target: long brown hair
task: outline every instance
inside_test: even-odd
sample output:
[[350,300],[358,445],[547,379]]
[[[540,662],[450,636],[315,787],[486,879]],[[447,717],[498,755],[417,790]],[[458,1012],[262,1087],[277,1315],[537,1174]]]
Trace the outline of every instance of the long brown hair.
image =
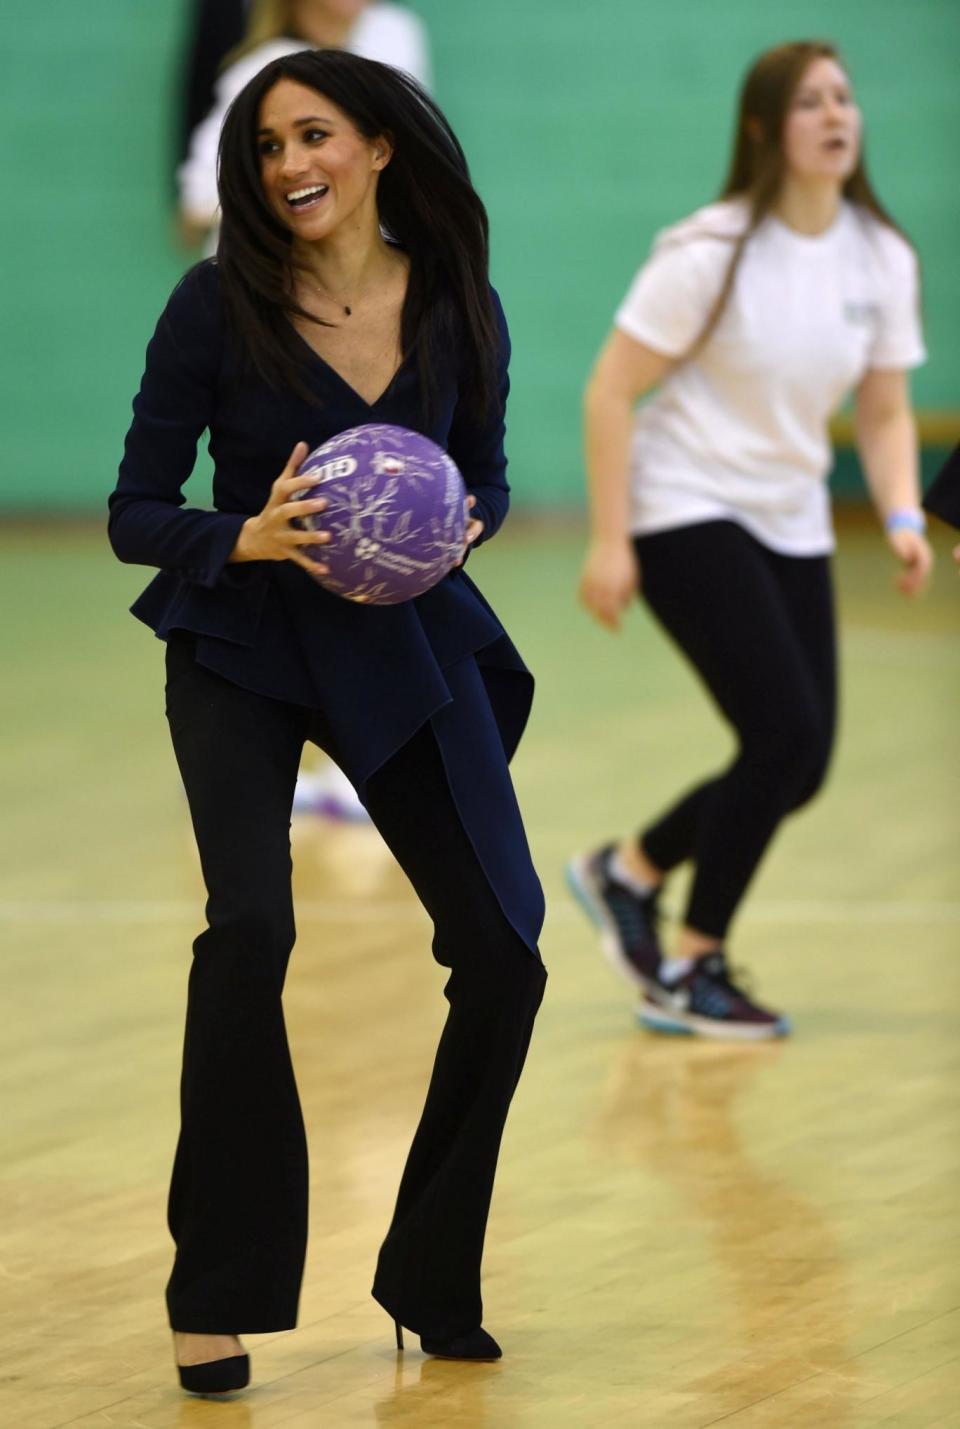
[[301,33],[295,21],[296,0],[253,0],[243,40],[226,58],[223,68],[227,68],[239,58],[278,38],[301,39],[307,41],[310,37]]
[[241,52],[249,51],[271,40],[281,37],[297,38],[293,21],[294,4],[292,0],[254,0],[250,13],[246,32]]
[[[827,41],[796,41],[779,45],[759,55],[747,72],[740,91],[733,150],[727,175],[718,199],[745,199],[748,215],[744,231],[733,240],[733,251],[720,289],[703,328],[685,355],[688,359],[701,350],[717,326],[726,308],[747,242],[774,205],[782,187],[786,172],[783,136],[787,116],[796,91],[812,62],[825,57],[846,68],[836,47]],[[902,235],[902,231],[880,202],[869,180],[862,142],[857,164],[842,186],[842,195]]]
[[225,72],[241,59],[270,42],[279,39],[301,39],[293,23],[294,0],[253,0],[248,16],[242,39],[220,60],[219,73]]

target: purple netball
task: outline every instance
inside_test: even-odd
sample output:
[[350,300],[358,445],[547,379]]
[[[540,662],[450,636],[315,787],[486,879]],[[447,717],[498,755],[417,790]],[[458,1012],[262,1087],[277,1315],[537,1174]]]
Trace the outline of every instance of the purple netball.
[[315,474],[317,483],[297,499],[325,497],[327,509],[303,522],[307,529],[329,531],[331,543],[307,548],[307,555],[329,567],[329,575],[317,575],[318,582],[331,592],[355,602],[386,605],[399,603],[423,594],[447,574],[463,553],[467,516],[465,484],[455,463],[435,442],[415,432],[396,425],[367,424],[341,432],[311,452],[299,469],[298,475]]

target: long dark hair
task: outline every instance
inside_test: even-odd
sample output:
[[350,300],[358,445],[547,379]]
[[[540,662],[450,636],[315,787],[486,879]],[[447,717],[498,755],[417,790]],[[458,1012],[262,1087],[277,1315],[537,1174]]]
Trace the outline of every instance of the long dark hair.
[[[719,323],[728,302],[746,244],[775,203],[784,182],[787,167],[783,142],[784,127],[793,98],[808,68],[816,59],[829,58],[846,68],[836,47],[827,41],[799,41],[782,44],[759,55],[745,76],[740,92],[732,157],[719,199],[746,199],[748,216],[744,231],[733,240],[733,251],[723,282],[706,321],[685,357],[691,357],[703,347]],[[905,236],[878,198],[868,177],[862,140],[857,165],[842,185],[842,195],[882,222]]]
[[228,318],[252,366],[273,388],[290,387],[316,401],[305,381],[302,349],[289,318],[321,322],[294,300],[291,233],[271,211],[263,193],[256,136],[262,99],[279,80],[287,78],[323,94],[347,114],[359,133],[370,140],[385,134],[393,146],[392,158],[378,178],[378,209],[382,230],[409,254],[410,273],[401,322],[401,348],[404,359],[415,355],[426,410],[433,408],[437,393],[436,368],[456,343],[461,387],[478,416],[495,404],[498,332],[488,281],[488,223],[484,206],[473,187],[462,148],[442,112],[412,78],[384,64],[336,50],[303,51],[271,62],[237,95],[226,116],[220,140],[219,187],[222,215],[217,258]]

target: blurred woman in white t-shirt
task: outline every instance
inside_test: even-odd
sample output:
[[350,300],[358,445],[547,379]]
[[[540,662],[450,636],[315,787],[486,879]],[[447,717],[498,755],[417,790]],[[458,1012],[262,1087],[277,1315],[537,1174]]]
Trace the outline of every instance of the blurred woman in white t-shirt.
[[[872,192],[862,155],[860,114],[838,54],[830,44],[802,42],[778,46],[755,61],[742,88],[733,159],[721,198],[660,234],[618,311],[588,384],[585,407],[592,532],[579,589],[583,604],[602,625],[614,630],[637,591],[692,664],[739,739],[731,766],[696,786],[639,834],[573,859],[567,871],[572,889],[601,929],[606,952],[643,991],[639,1020],[656,1029],[751,1039],[784,1035],[787,1019],[757,1002],[734,980],[723,949],[730,922],[780,821],[818,791],[828,765],[835,723],[835,637],[829,558],[834,545],[826,480],[831,462],[827,419],[853,388],[859,456],[906,595],[923,588],[932,562],[920,508],[916,436],[906,372],[923,361],[916,254]],[[673,955],[665,957],[656,932],[657,899],[666,875],[689,859],[695,867],[689,902]],[[635,412],[637,400],[654,389],[653,398]]]

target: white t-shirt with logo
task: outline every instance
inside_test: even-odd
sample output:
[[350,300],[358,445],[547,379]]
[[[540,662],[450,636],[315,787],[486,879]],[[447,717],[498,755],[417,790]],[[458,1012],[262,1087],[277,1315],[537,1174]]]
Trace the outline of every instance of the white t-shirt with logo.
[[[747,241],[724,314],[702,350],[668,374],[652,398],[638,409],[631,448],[632,531],[644,534],[719,518],[734,519],[772,549],[797,556],[829,553],[834,543],[826,479],[832,458],[827,422],[851,388],[871,369],[904,370],[926,359],[919,319],[917,262],[912,248],[899,234],[857,205],[844,201],[831,228],[815,237],[801,235],[769,215]],[[724,280],[734,244],[748,221],[745,200],[728,200],[709,205],[659,235],[614,319],[619,330],[663,355],[680,358],[701,332]]]

